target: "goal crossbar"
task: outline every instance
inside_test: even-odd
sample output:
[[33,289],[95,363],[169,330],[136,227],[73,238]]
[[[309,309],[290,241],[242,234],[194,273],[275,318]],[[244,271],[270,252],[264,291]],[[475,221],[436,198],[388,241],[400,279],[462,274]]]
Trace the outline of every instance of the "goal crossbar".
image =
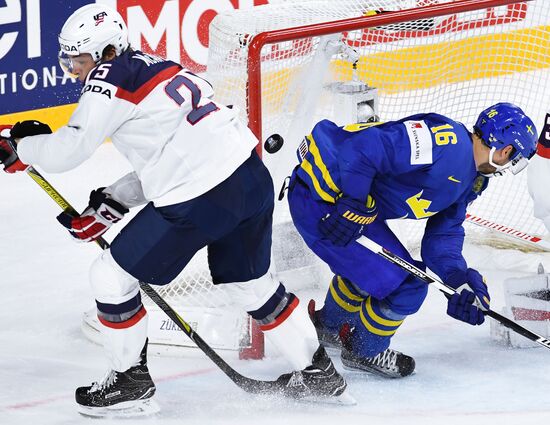
[[518,0],[463,0],[458,2],[430,5],[395,11],[391,11],[381,14],[351,18],[338,21],[319,23],[258,33],[252,37],[248,47],[248,107],[249,127],[259,140],[262,140],[262,109],[261,86],[262,82],[261,71],[261,51],[265,45],[310,37],[320,36],[381,26],[424,19],[428,16],[433,17],[462,13],[492,7],[504,6],[518,2]]

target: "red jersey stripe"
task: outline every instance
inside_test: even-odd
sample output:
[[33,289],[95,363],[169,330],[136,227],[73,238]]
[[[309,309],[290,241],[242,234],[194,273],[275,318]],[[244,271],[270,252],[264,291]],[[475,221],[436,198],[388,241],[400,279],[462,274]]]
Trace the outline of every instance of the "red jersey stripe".
[[183,69],[180,65],[174,65],[162,71],[157,74],[146,83],[144,84],[134,92],[127,91],[119,87],[115,95],[117,97],[128,101],[132,103],[137,104],[141,102],[157,85],[164,81],[169,79]]

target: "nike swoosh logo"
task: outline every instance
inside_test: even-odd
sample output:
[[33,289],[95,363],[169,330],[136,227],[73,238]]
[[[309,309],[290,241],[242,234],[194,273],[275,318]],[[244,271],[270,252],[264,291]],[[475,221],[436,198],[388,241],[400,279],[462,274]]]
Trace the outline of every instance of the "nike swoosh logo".
[[448,179],[449,180],[456,183],[461,183],[461,181],[456,179],[452,176],[449,176]]

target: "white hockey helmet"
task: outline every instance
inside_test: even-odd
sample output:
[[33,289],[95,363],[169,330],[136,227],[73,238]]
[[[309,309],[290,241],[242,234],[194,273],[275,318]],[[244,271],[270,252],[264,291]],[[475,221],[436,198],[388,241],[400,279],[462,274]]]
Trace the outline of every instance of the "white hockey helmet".
[[59,58],[62,68],[71,71],[70,57],[88,53],[92,56],[94,62],[98,63],[101,59],[105,48],[112,44],[118,56],[129,47],[127,26],[119,13],[106,5],[94,3],[83,6],[76,10],[65,22],[58,37],[60,46]]

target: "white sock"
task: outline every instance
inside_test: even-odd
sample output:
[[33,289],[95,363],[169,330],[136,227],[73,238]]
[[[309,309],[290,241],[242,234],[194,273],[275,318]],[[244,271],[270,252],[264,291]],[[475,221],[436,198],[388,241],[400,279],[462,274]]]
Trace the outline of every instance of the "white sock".
[[307,306],[296,298],[297,304],[289,316],[272,328],[268,330],[264,330],[265,335],[277,348],[281,353],[291,364],[295,370],[301,370],[312,364],[312,359],[314,354],[319,347],[319,344],[316,331],[309,317],[307,310]]

